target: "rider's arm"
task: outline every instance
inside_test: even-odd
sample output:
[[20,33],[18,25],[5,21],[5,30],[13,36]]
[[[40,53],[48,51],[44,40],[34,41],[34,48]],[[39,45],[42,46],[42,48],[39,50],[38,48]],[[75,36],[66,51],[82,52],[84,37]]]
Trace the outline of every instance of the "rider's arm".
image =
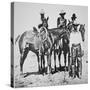
[[65,18],[65,27],[67,24],[67,20]]
[[83,47],[83,43],[82,38],[80,33],[79,37],[80,35],[80,39],[81,49],[84,50]]
[[58,18],[57,21],[57,27],[59,27],[60,23],[60,18]]

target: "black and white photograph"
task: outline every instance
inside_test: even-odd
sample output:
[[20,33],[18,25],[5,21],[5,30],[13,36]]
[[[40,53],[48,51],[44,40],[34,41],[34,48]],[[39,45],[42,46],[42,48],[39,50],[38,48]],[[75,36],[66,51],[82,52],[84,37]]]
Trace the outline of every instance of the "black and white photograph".
[[11,5],[11,86],[16,88],[23,87],[31,87],[52,86],[69,85],[78,84],[88,84],[88,6],[71,5],[51,4],[36,3],[20,2],[12,2]]

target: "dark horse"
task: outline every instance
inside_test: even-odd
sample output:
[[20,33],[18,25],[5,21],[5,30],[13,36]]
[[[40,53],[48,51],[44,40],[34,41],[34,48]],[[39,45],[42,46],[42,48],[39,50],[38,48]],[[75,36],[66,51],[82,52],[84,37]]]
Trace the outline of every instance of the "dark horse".
[[70,58],[70,53],[69,42],[69,38],[67,34],[65,35],[63,35],[63,36],[59,42],[60,42],[59,47],[58,57],[59,63],[59,69],[61,69],[61,54],[65,55],[64,56],[64,60],[65,68],[66,71],[66,66],[67,58],[68,56],[68,64],[69,66]]
[[[50,32],[50,37],[52,42],[53,43],[52,50],[51,50],[51,53],[53,51],[54,54],[54,70],[56,72],[56,54],[58,54],[58,58],[59,58],[59,66],[61,66],[61,64],[60,64],[60,56],[61,56],[62,51],[64,51],[65,53],[64,53],[64,56],[66,56],[67,53],[69,52],[69,40],[68,40],[68,31],[65,30],[63,30],[59,28],[53,28],[48,30]],[[61,47],[61,42],[60,42],[61,39],[63,40],[63,48]],[[65,59],[65,62],[66,62],[66,59]],[[60,45],[59,44],[60,44]],[[59,46],[59,47],[58,47]],[[66,57],[65,57],[66,58]]]
[[[70,43],[69,37],[70,39],[70,33],[72,32],[71,28],[72,30],[72,26],[69,24],[66,26],[70,28],[66,28],[67,34],[63,35],[63,37],[58,41],[60,41],[59,46],[58,61],[59,59],[59,68],[61,68],[61,64],[60,60],[62,52],[63,52],[64,58],[65,69],[66,71],[66,63],[68,59],[68,69],[69,71],[70,61],[70,48],[69,41]],[[82,41],[86,40],[85,39],[85,34],[84,36],[85,32],[85,28],[84,27],[85,25],[80,24],[79,31],[81,33]]]

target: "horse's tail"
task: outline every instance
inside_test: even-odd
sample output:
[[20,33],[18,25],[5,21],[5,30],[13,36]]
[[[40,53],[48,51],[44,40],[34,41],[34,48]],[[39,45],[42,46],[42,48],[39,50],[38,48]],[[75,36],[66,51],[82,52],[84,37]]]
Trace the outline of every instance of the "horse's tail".
[[15,40],[15,45],[20,37],[20,35],[18,35]]

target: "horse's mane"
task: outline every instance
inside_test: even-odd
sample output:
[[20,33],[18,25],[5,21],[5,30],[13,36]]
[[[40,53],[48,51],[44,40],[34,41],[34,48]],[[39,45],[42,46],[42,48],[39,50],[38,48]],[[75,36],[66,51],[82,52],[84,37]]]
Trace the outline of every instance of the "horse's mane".
[[48,32],[53,34],[54,35],[58,35],[63,32],[63,30],[59,28],[51,28],[53,29],[48,29]]

